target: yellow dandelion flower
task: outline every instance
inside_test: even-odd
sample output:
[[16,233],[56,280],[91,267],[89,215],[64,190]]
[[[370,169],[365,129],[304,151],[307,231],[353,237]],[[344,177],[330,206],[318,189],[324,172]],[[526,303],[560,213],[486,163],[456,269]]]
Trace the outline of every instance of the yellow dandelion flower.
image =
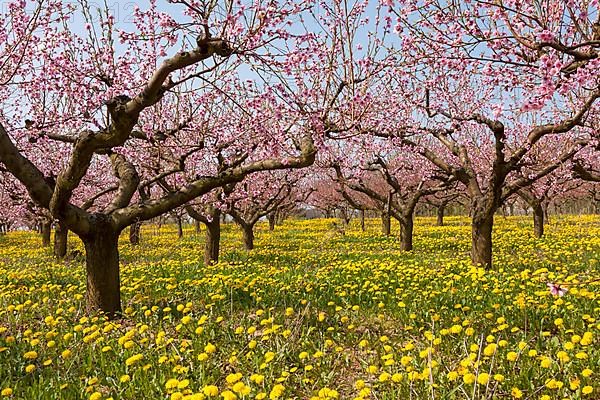
[[207,396],[213,397],[218,395],[219,394],[219,390],[217,386],[213,385],[207,385],[202,389],[202,393]]
[[514,398],[519,399],[523,397],[523,392],[519,389],[515,387],[514,386],[511,390],[511,396]]

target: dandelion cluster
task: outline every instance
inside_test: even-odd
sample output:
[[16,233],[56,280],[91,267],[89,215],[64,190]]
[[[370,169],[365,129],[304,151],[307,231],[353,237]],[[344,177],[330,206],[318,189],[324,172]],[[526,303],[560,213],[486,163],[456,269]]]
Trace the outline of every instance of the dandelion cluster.
[[[292,221],[270,233],[264,226],[258,228],[256,251],[242,252],[236,227],[225,226],[223,262],[212,266],[202,266],[202,238],[188,231],[181,241],[170,228],[144,227],[142,245],[133,247],[122,241],[124,318],[112,321],[83,314],[84,275],[82,259],[57,264],[47,250],[38,248],[35,234],[19,231],[0,238],[0,394],[3,398],[168,399],[347,399],[462,398],[597,399],[600,359],[599,282],[594,281],[600,255],[600,227],[592,217],[563,217],[550,225],[545,239],[534,239],[528,221],[520,218],[499,219],[496,230],[494,270],[486,271],[469,265],[469,224],[466,218],[448,218],[447,227],[435,227],[429,219],[417,220],[414,252],[400,252],[397,239],[380,235],[374,219],[363,233],[353,224],[344,236],[332,234],[328,220]],[[551,293],[546,282],[559,283],[569,289],[562,298]],[[70,246],[82,246],[73,236]]]

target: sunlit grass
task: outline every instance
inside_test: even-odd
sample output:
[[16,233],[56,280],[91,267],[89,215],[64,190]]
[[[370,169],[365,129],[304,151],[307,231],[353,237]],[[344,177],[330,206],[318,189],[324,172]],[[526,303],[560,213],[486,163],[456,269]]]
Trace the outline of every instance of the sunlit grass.
[[[82,314],[85,282],[81,255],[61,264],[53,261],[49,250],[40,248],[37,235],[19,231],[0,239],[0,389],[3,396],[26,399],[83,398],[101,399],[259,398],[469,399],[500,398],[559,399],[597,399],[600,388],[596,383],[600,374],[598,278],[600,253],[600,221],[598,217],[554,217],[544,239],[534,239],[529,218],[497,218],[493,271],[488,272],[469,266],[470,225],[467,218],[447,218],[447,227],[435,227],[432,219],[418,219],[415,225],[415,252],[402,253],[396,238],[381,236],[378,221],[370,220],[366,234],[354,222],[342,236],[327,220],[291,221],[269,233],[265,223],[258,228],[255,251],[248,253],[242,250],[241,236],[234,225],[224,227],[222,263],[208,267],[202,265],[203,236],[188,228],[183,239],[177,241],[175,227],[144,227],[141,246],[131,248],[124,235],[121,249],[124,319],[112,323]],[[570,289],[564,297],[552,297],[545,283],[556,282]],[[77,238],[71,238],[71,248],[82,250]]]

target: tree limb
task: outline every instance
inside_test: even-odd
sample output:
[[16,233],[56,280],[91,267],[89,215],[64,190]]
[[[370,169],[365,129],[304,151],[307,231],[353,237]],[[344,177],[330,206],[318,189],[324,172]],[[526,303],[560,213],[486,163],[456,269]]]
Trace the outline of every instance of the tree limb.
[[[29,160],[21,154],[12,141],[2,124],[0,124],[0,160],[9,172],[19,180],[26,188],[31,198],[40,206],[48,209],[52,198],[53,188],[49,185],[41,171]],[[70,204],[66,204],[59,209],[57,214],[53,214],[54,217],[63,220],[73,232],[80,234],[84,234],[88,232],[90,227],[89,214],[83,210]]]
[[113,212],[112,216],[117,226],[122,228],[137,220],[143,221],[162,214],[182,205],[214,189],[225,185],[242,181],[248,175],[254,172],[266,170],[272,170],[298,168],[306,167],[314,163],[316,152],[311,135],[306,135],[302,141],[302,152],[299,156],[282,159],[267,159],[226,170],[214,176],[200,178],[178,190],[161,198],[148,201],[142,204],[133,205]]
[[139,176],[133,164],[128,161],[123,155],[117,153],[113,153],[109,156],[115,175],[119,180],[118,191],[112,202],[110,204],[104,211],[104,213],[109,214],[120,208],[128,206],[133,196],[137,190],[140,180]]

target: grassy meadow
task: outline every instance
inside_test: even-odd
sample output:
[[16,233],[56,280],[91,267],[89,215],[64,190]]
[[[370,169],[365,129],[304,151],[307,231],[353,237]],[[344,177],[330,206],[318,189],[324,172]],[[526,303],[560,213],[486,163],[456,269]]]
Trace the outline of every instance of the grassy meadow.
[[[232,223],[224,226],[221,263],[207,267],[202,264],[203,236],[188,228],[183,239],[177,240],[175,227],[143,226],[141,246],[131,247],[123,234],[121,279],[124,317],[116,322],[83,314],[85,285],[83,258],[79,256],[57,263],[34,232],[14,232],[0,238],[0,398],[27,399],[398,399],[600,399],[600,218],[596,216],[554,216],[543,239],[534,239],[530,217],[497,217],[494,235],[494,269],[490,272],[469,265],[470,227],[468,218],[448,217],[446,227],[436,227],[432,218],[417,218],[413,253],[400,252],[398,238],[381,236],[378,220],[369,220],[367,232],[361,232],[355,220],[342,236],[329,220],[289,221],[269,233],[266,222],[258,224],[255,251],[244,252],[240,232]],[[569,290],[562,298],[551,294],[546,282],[555,282]],[[72,235],[69,246],[82,250],[81,242]]]

